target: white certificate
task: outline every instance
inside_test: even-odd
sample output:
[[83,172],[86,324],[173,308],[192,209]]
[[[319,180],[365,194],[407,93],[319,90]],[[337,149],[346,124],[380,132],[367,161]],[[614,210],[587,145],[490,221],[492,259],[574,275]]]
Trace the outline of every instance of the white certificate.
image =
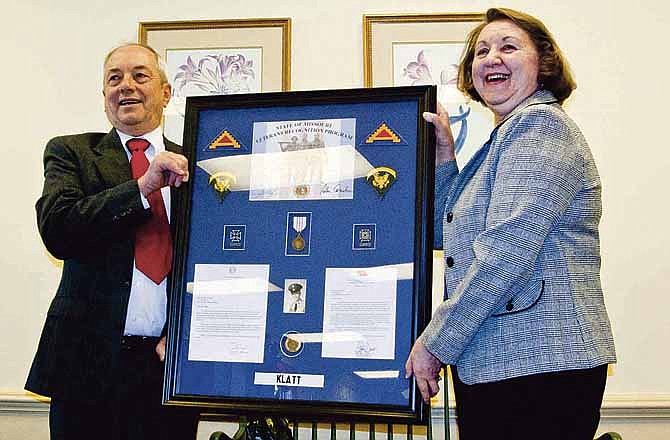
[[274,200],[325,199],[353,199],[356,159],[356,151],[354,147],[356,120],[352,118],[339,119],[260,122],[253,122],[253,154],[251,158],[249,199],[255,201]]
[[[318,198],[328,199],[349,197],[353,193],[343,191],[349,188],[345,185],[337,186],[337,182],[350,178],[354,179],[367,176],[373,167],[365,157],[352,146],[334,146],[320,152],[298,151],[281,153],[280,162],[276,162],[278,153],[269,153],[247,154],[220,157],[198,161],[196,165],[211,176],[221,173],[231,174],[236,178],[230,182],[229,191],[250,191],[252,187],[252,178],[250,173],[254,172],[254,189],[265,191],[264,186],[269,186],[263,200],[273,200],[280,193],[275,191],[274,186],[289,185],[292,178],[290,170],[305,169],[305,163],[310,162],[316,154],[321,164],[329,162],[325,173],[320,176],[322,183],[318,190],[312,191],[310,187],[300,187],[307,191],[293,192],[288,199]],[[349,175],[345,164],[351,160],[350,154],[353,154],[353,176]],[[263,173],[275,175],[281,168],[286,171],[279,171],[279,183],[274,182],[278,177],[263,176]],[[266,163],[271,169],[265,169]],[[311,175],[316,178],[318,172]]]
[[249,363],[262,363],[264,355],[268,293],[269,265],[196,264],[195,268],[188,359],[198,361],[238,362]]
[[395,339],[397,268],[392,265],[372,268],[326,268],[322,352],[322,357],[329,358],[394,359]]

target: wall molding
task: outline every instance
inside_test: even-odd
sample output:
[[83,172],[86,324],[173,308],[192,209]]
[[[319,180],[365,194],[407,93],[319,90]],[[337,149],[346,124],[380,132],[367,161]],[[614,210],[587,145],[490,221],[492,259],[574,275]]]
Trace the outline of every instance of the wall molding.
[[[601,413],[603,419],[670,419],[670,394],[611,394],[605,396]],[[0,416],[12,413],[43,415],[49,411],[49,399],[26,392],[0,392]],[[433,421],[443,420],[445,410],[441,407],[433,408]],[[455,418],[454,401],[450,400],[449,416],[450,420]]]
[[[666,420],[670,421],[670,394],[663,394],[659,393],[653,394],[627,393],[625,394],[609,394],[605,395],[601,409],[601,419],[611,420],[656,419]],[[443,419],[444,415],[443,407],[433,409],[432,415],[434,421]],[[449,420],[456,419],[455,408],[455,401],[449,398]]]
[[604,397],[601,413],[601,417],[605,419],[670,419],[670,394],[609,394]]
[[49,399],[31,393],[23,392],[0,392],[0,415],[14,414],[43,415],[48,414],[49,410]]

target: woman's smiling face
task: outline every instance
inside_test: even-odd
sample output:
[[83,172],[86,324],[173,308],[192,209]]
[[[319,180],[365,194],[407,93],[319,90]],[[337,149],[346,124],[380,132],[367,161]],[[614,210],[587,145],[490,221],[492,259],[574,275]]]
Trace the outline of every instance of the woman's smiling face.
[[514,109],[519,104],[538,89],[539,56],[535,46],[526,32],[510,20],[499,20],[490,23],[483,28],[477,40],[475,47],[472,68],[472,75],[474,87],[487,106],[494,113],[496,122],[500,120]]

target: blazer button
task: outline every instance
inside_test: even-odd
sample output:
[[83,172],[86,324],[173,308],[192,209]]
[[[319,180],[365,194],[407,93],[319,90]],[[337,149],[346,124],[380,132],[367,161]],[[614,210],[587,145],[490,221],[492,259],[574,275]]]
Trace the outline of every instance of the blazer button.
[[130,285],[130,281],[126,280],[124,281],[122,281],[121,285],[124,287],[129,287]]
[[454,259],[450,256],[446,258],[446,263],[447,267],[451,268],[454,264]]
[[450,223],[453,221],[453,212],[449,212],[446,217],[447,222]]
[[513,303],[511,301],[506,304],[506,310],[508,311],[512,311],[514,307]]

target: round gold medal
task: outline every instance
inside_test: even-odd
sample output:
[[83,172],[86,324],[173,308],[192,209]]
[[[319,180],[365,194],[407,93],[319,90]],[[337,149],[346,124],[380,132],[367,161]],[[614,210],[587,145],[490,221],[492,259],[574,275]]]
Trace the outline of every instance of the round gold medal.
[[288,352],[295,353],[299,351],[302,345],[303,344],[299,341],[292,339],[288,336],[285,340],[284,345]]
[[303,237],[299,234],[292,240],[291,244],[294,250],[298,251],[302,251],[305,247],[305,241]]

